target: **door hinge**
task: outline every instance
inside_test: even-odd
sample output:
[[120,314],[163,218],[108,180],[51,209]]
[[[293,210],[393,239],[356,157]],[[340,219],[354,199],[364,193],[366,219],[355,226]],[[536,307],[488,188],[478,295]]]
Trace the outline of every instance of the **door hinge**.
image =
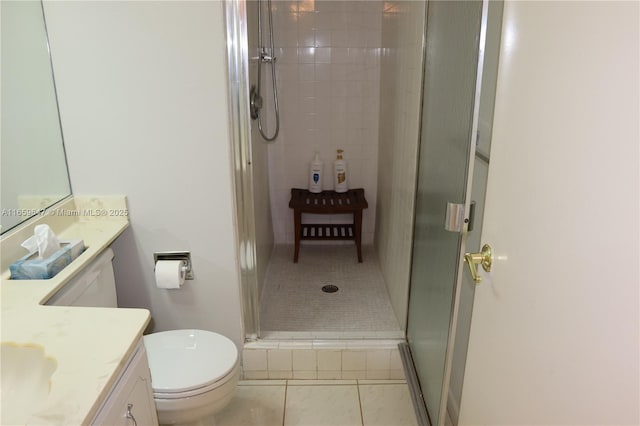
[[465,220],[464,215],[464,204],[448,202],[447,203],[446,213],[444,229],[450,232],[463,232]]
[[470,206],[469,217],[465,219],[464,210],[465,205],[456,203],[447,202],[447,205],[444,229],[451,232],[464,232],[464,224],[468,224],[467,229],[468,232],[472,231],[474,227],[476,201],[471,201]]
[[474,227],[475,218],[476,202],[471,200],[469,214],[469,218],[464,221],[468,223],[467,230],[469,232],[473,231]]

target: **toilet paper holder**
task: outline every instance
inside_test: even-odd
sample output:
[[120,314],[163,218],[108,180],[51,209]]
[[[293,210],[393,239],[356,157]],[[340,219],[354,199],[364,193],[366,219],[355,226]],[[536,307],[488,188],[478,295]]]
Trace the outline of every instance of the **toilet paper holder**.
[[169,260],[178,260],[183,262],[185,268],[185,280],[193,280],[194,276],[192,268],[191,257],[190,252],[186,251],[168,251],[166,252],[154,252],[154,266],[158,261]]

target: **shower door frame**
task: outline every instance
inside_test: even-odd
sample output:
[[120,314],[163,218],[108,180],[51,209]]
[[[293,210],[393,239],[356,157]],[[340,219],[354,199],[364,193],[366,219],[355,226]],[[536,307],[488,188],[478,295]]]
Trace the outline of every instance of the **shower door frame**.
[[[428,409],[423,391],[415,386],[422,388],[415,366],[416,358],[411,344],[409,331],[411,312],[410,305],[407,311],[407,340],[406,347],[409,353],[409,359],[405,361],[414,364],[407,369],[414,377],[407,377],[418,419],[429,424],[444,425],[447,417],[447,406],[458,320],[460,303],[460,294],[466,266],[463,262],[467,240],[468,230],[468,221],[466,221],[460,233],[457,256],[457,266],[455,271],[452,291],[451,310],[448,327],[448,333],[443,366],[441,390],[437,418],[433,419]],[[467,162],[463,201],[465,218],[470,218],[470,214],[474,174],[474,169],[479,120],[480,103],[482,91],[486,38],[488,27],[489,0],[478,0],[481,4],[481,13],[479,25],[478,44],[478,54],[476,62],[475,83],[472,105],[471,127],[469,131],[469,149],[467,155]],[[420,145],[422,145],[424,117],[425,90],[425,76],[427,65],[429,0],[425,12],[425,18],[423,56],[423,81],[421,106],[420,135]],[[410,285],[413,285],[413,265],[411,281]],[[416,198],[418,195],[418,186],[416,186]],[[413,240],[415,244],[415,224]]]
[[255,341],[260,337],[259,320],[259,306],[258,283],[256,264],[256,233],[254,217],[253,184],[249,98],[249,66],[246,0],[225,0],[223,4],[227,47],[228,93],[231,146],[231,153],[233,164],[233,178],[235,189],[235,213],[237,248],[241,277],[240,296],[243,314],[242,316],[245,341]]

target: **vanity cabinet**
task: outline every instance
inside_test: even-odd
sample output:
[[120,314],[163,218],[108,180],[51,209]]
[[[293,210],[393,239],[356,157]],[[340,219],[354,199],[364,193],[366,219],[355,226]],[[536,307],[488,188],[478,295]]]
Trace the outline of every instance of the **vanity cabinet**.
[[[107,397],[101,405],[91,424],[109,426],[141,426],[158,425],[158,421],[151,383],[151,379],[147,356],[142,337],[139,337],[136,347],[128,360],[124,363],[125,367],[111,389]],[[57,306],[100,307],[110,307],[115,309],[117,305],[116,290],[112,262],[114,255],[111,249],[107,248],[49,299],[45,304]]]
[[121,426],[138,426],[159,425],[151,385],[151,379],[145,349],[141,339],[136,350],[129,360],[123,372],[111,390],[110,394],[102,405],[91,424],[96,425]]

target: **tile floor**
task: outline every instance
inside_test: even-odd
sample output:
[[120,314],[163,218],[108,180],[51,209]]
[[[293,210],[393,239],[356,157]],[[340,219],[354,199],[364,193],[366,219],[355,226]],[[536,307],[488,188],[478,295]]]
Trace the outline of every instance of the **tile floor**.
[[285,426],[349,426],[353,425],[368,426],[408,426],[417,425],[408,387],[405,381],[397,380],[258,380],[254,381],[241,381],[238,386],[236,396],[226,408],[215,417],[219,426]]
[[[395,317],[373,247],[363,246],[363,263],[357,263],[355,245],[302,245],[298,263],[292,263],[293,245],[276,245],[266,275],[260,308],[261,338],[332,338],[332,333],[337,333],[335,338],[393,338],[404,337]],[[340,287],[336,293],[324,293],[321,289],[326,283]],[[289,337],[282,334],[293,333]]]

